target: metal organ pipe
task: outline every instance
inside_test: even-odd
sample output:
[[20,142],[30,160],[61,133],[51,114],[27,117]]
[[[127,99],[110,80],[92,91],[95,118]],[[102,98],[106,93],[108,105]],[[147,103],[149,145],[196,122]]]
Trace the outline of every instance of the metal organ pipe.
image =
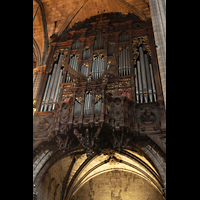
[[98,56],[97,60],[96,69],[96,76],[98,80],[99,76],[99,66],[100,62],[98,61],[100,61]]
[[120,52],[119,59],[119,76],[121,76],[121,54]]
[[154,101],[153,100],[152,92],[151,81],[150,73],[149,68],[148,55],[146,54],[144,55],[145,59],[145,64],[147,77],[148,91],[150,102]]
[[125,68],[126,64],[125,61],[126,63],[125,56],[125,49],[123,49],[123,75],[125,75]]
[[[146,53],[145,56],[142,47],[139,47],[139,61],[137,61],[137,68],[134,68],[135,76],[136,95],[136,99],[137,103],[143,103],[143,97],[145,103],[156,101],[156,91],[155,87],[154,76],[151,63],[149,64],[148,56]],[[148,98],[149,95],[149,100]]]
[[47,96],[45,102],[44,111],[48,110],[47,109],[47,108],[49,101],[50,95],[54,80],[56,71],[57,69],[57,64],[55,64],[54,67],[51,79],[47,94]]
[[126,75],[130,75],[130,56],[128,51],[128,74]]
[[120,54],[119,57],[119,76],[125,76],[130,74],[130,58],[129,51],[126,49],[122,49]]
[[139,96],[138,83],[137,73],[137,69],[135,66],[134,70],[135,76],[135,81],[136,95],[136,100],[138,104],[139,102]]
[[95,105],[94,114],[100,114],[101,112],[101,99],[99,99],[97,103]]
[[56,89],[56,91],[53,99],[53,103],[52,110],[54,110],[56,101],[57,101],[57,97],[59,88],[59,85],[61,81],[62,75],[62,71],[63,71],[61,68],[60,72],[57,84]]
[[48,108],[48,111],[51,111],[53,101],[55,92],[56,90],[58,79],[60,72],[60,71],[62,60],[63,55],[60,55],[59,62],[58,63],[56,72],[54,80],[52,90],[51,88],[50,103],[51,103]]
[[99,57],[97,57],[96,60],[93,61],[92,66],[92,71],[93,79],[97,79],[100,78],[104,71],[104,61]]
[[144,60],[144,56],[142,47],[139,47],[139,55],[140,53],[139,57],[140,55],[141,70],[142,77],[143,89],[145,103],[149,102],[148,101],[147,86],[146,78],[146,74]]
[[127,49],[125,50],[126,56],[126,74],[124,75],[128,75],[128,54]]
[[43,97],[42,104],[40,110],[41,113],[43,111],[44,103],[44,102],[46,98],[46,96],[48,89],[51,78],[51,74],[49,74],[48,79],[45,90]]
[[91,95],[92,94],[88,93],[85,98],[84,111],[84,115],[87,115],[91,113],[91,109],[92,105],[91,107],[92,99]]
[[157,101],[156,95],[156,91],[155,86],[154,77],[152,68],[152,64],[149,64],[151,77],[152,85],[153,91],[154,101]]
[[140,65],[140,61],[137,61],[138,76],[139,89],[140,101],[142,104],[143,102],[143,95],[142,84],[141,71]]
[[75,101],[75,107],[74,112],[74,116],[77,116],[81,114],[81,107],[83,105],[76,100]]

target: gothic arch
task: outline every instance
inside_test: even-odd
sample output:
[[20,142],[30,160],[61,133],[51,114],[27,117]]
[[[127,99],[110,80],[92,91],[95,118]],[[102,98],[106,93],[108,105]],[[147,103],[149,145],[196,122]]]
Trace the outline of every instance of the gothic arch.
[[[42,57],[40,53],[40,59],[38,63],[36,64],[39,65],[44,65],[46,61],[47,54],[49,41],[48,39],[47,24],[45,15],[44,6],[42,2],[38,0],[34,0],[39,6],[40,11],[41,15],[42,22],[43,38],[43,49],[41,49],[41,51],[43,50],[42,55]],[[35,42],[37,41],[33,38],[33,39]],[[34,43],[33,44],[34,46]]]
[[[103,149],[102,152],[95,152],[91,158],[87,158],[86,154],[84,153],[83,149],[78,146],[69,152],[64,154],[61,151],[57,150],[56,145],[47,145],[43,144],[43,147],[39,149],[37,155],[35,155],[34,163],[37,163],[38,168],[35,166],[33,173],[35,174],[33,182],[36,186],[41,185],[41,181],[45,179],[45,178],[52,171],[52,166],[54,169],[61,165],[65,166],[68,169],[61,173],[63,177],[62,182],[62,194],[57,194],[63,196],[62,199],[69,199],[87,182],[99,175],[111,171],[116,170],[134,174],[144,179],[148,182],[152,184],[155,189],[161,194],[166,185],[165,174],[165,158],[162,157],[162,153],[157,149],[153,143],[138,143],[138,144],[123,150],[119,153],[113,150]],[[52,175],[50,179],[54,178]]]
[[41,55],[39,47],[35,39],[33,37],[33,54],[35,58],[36,64],[36,66],[40,65],[41,61]]
[[[74,10],[73,14],[72,14],[66,18],[66,19],[60,28],[60,29],[58,32],[58,36],[61,36],[65,29],[67,29],[73,26],[76,22],[80,21],[84,21],[86,19],[96,15],[97,14],[95,10],[93,13],[94,8],[91,7],[90,12],[87,12],[83,11],[90,3],[90,0],[85,0],[81,5],[81,2],[78,4]],[[129,10],[127,11],[131,13],[132,13],[138,17],[141,21],[147,21],[148,19],[145,15],[134,6],[127,2],[123,0],[117,0],[117,2],[116,1],[112,3],[112,8],[108,9],[107,12],[107,13],[116,12],[121,12],[123,15],[124,13],[125,12],[121,11],[121,7],[116,5],[116,3]],[[84,15],[81,13],[82,11],[84,12]],[[105,2],[102,2],[102,4],[105,4]],[[84,16],[84,18],[82,17]]]

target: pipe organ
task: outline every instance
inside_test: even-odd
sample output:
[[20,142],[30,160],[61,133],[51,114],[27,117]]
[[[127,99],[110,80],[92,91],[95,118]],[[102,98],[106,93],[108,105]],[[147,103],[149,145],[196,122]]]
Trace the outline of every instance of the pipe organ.
[[54,110],[56,102],[57,102],[59,88],[59,84],[60,84],[63,77],[63,68],[61,67],[63,55],[60,55],[59,58],[58,63],[55,63],[53,68],[51,72],[50,74],[49,72],[48,78],[45,89],[43,96],[42,102],[41,105],[40,112],[45,111],[49,111]]
[[79,49],[80,49],[81,44],[79,40],[77,39],[72,45],[72,49],[71,47],[72,50]]
[[155,84],[153,71],[152,69],[152,65],[153,64],[149,63],[149,55],[143,51],[143,47],[141,45],[139,48],[139,55],[136,66],[134,68],[135,78],[136,98],[136,102],[139,103],[146,103],[150,102],[157,101],[156,94]]
[[129,51],[130,50],[126,49],[123,48],[120,53],[119,58],[119,76],[123,76],[130,75],[130,67],[131,69],[130,62],[130,58]]
[[100,99],[95,103],[94,114],[96,115],[101,113],[101,112],[102,106],[101,108],[102,104],[102,99]]
[[[47,69],[49,72],[44,84],[44,87],[39,110],[41,112],[54,110],[60,94],[60,83],[69,83],[75,86],[80,85],[81,81],[85,82],[96,81],[107,81],[107,78],[113,77],[124,78],[133,76],[134,82],[134,94],[132,97],[133,102],[138,104],[155,102],[158,100],[157,93],[162,94],[161,89],[157,86],[159,78],[154,79],[158,74],[158,69],[157,62],[152,57],[152,51],[155,55],[154,43],[148,32],[150,25],[146,21],[146,29],[143,24],[136,29],[135,30],[134,21],[130,19],[126,25],[118,24],[110,19],[108,27],[108,20],[103,21],[98,26],[91,22],[92,26],[89,26],[86,21],[86,28],[78,30],[77,27],[71,30],[73,34],[68,35],[61,37],[57,42],[51,44],[54,48],[52,55],[52,61],[49,62],[51,66]],[[74,107],[73,116],[79,116],[82,108],[82,115],[88,115],[92,112],[99,115],[102,111],[102,97],[95,102],[93,108],[92,103],[94,100],[93,94],[89,92],[85,96],[84,102],[74,99]],[[113,59],[115,53],[116,61],[112,66]],[[121,91],[120,97],[123,92],[130,92],[128,91]],[[118,19],[123,21],[126,18]],[[68,69],[63,65],[68,65]],[[72,76],[74,80],[70,80]],[[84,108],[81,104],[84,103]],[[33,83],[34,85],[35,80],[34,78]]]
[[81,114],[81,108],[82,104],[76,100],[75,99],[74,112],[74,116],[77,116]]
[[[70,58],[69,65],[73,70],[77,71],[78,65],[78,56],[74,55]],[[70,79],[69,73],[67,73],[66,80],[66,82],[71,82],[71,77]]]
[[45,141],[51,140],[58,143],[59,147],[66,152],[73,146],[81,145],[88,156],[91,156],[101,146],[117,149],[119,151],[138,139],[144,139],[145,135],[160,134],[165,131],[165,113],[157,59],[155,45],[153,35],[151,22],[135,21],[136,17],[131,14],[121,17],[121,14],[113,16],[113,12],[100,18],[94,17],[83,22],[76,24],[68,30],[64,31],[63,35],[50,43],[51,47],[39,93],[34,106],[37,110],[34,115],[35,122],[38,126],[35,130],[35,137],[39,137],[44,133],[49,136]]
[[89,92],[88,94],[86,94],[84,106],[84,115],[89,115],[91,113],[92,105],[92,96]]
[[90,49],[87,49],[83,51],[83,60],[88,60],[90,56]]
[[102,36],[102,34],[100,31],[96,36],[96,38],[94,42],[94,50],[104,49],[102,48],[104,48],[104,40]]
[[92,66],[92,73],[93,79],[97,79],[101,77],[104,71],[104,61],[99,57],[98,57],[93,61]]
[[81,67],[81,73],[87,77],[88,75],[88,66],[87,66],[83,64]]

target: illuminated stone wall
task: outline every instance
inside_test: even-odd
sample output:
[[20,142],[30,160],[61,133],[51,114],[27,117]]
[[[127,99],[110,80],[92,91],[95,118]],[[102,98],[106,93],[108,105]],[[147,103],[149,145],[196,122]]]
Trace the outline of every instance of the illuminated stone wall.
[[75,194],[72,198],[72,200],[148,200],[163,200],[162,196],[151,184],[141,177],[135,174],[123,171],[116,170],[114,171],[107,172],[97,176],[84,184]]

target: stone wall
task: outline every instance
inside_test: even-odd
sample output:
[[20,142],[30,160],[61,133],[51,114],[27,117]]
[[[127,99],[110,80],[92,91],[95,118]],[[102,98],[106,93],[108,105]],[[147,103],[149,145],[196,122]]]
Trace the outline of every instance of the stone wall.
[[131,200],[156,200],[162,200],[163,198],[162,196],[151,184],[141,177],[135,174],[123,171],[115,170],[114,170],[97,176],[84,184],[77,192],[72,198],[72,200]]

